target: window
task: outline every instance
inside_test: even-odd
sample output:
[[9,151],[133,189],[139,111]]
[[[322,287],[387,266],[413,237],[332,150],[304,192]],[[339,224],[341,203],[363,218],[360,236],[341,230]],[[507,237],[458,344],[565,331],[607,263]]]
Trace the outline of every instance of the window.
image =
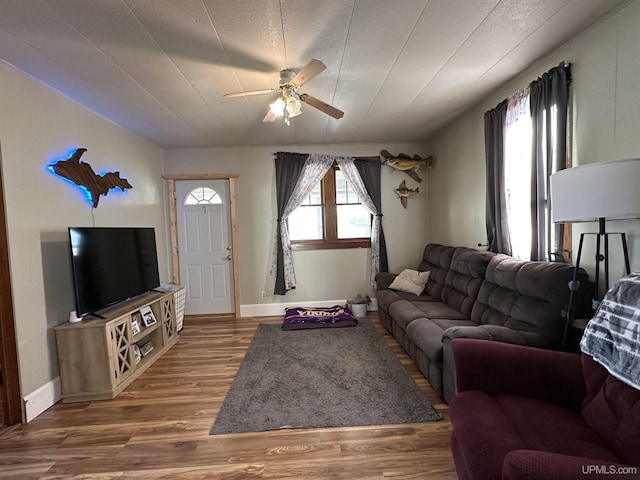
[[[507,116],[504,129],[504,164],[506,207],[512,256],[524,260],[562,260],[562,252],[568,249],[569,245],[564,243],[564,230],[552,227],[550,215],[549,177],[559,169],[548,161],[549,155],[558,157],[558,123],[559,111],[555,103],[546,108],[541,108],[539,127],[535,132],[530,107],[530,96],[528,90],[509,99]],[[538,158],[534,160],[532,153],[532,145],[536,142],[548,148],[540,149]],[[535,236],[531,217],[536,216],[537,226]],[[533,193],[532,184],[538,190]]]
[[531,255],[532,235],[531,220],[531,195],[532,153],[531,148],[533,131],[529,103],[529,92],[510,101],[504,133],[504,165],[506,206],[512,252],[511,255],[515,258],[523,260],[529,260]]
[[569,230],[565,224],[551,222],[550,214],[549,181],[552,174],[571,165],[570,107],[571,103],[571,65],[563,62],[558,66],[553,68],[528,85],[526,89],[502,101],[493,109],[485,112],[485,147],[487,167],[487,237],[491,251],[537,261],[567,261],[571,242]]
[[288,217],[288,228],[293,250],[299,250],[370,247],[371,223],[372,217],[361,203],[358,196],[348,183],[338,167],[334,165],[298,208]]
[[222,199],[218,193],[214,190],[206,187],[199,187],[194,189],[187,194],[184,200],[183,205],[203,205],[221,204],[223,203]]

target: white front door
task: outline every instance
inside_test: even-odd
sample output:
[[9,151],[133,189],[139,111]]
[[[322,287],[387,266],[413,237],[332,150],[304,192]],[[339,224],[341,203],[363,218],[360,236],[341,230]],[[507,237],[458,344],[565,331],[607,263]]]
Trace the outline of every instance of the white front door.
[[180,283],[187,288],[185,314],[201,314],[234,313],[233,265],[231,247],[229,180],[219,180],[184,180],[176,181],[176,197],[178,232],[178,255],[180,267]]

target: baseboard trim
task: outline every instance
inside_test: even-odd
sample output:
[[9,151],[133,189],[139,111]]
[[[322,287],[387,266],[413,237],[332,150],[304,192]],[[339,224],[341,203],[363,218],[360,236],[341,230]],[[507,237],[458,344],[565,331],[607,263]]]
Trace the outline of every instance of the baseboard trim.
[[24,404],[25,420],[27,423],[34,419],[56,403],[61,399],[61,390],[60,377],[56,377],[33,392],[24,397]]
[[[304,306],[311,307],[330,307],[332,306],[346,303],[346,299],[341,299],[337,300],[314,301],[302,302],[273,303],[253,304],[240,305],[240,317],[283,316],[286,307],[300,307]],[[369,311],[377,310],[377,299],[372,298],[371,303],[368,307]]]

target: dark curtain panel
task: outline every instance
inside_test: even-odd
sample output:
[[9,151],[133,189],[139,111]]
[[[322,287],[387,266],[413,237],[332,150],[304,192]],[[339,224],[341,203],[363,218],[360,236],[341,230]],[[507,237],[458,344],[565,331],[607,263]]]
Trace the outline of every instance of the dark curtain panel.
[[530,109],[532,118],[533,142],[532,183],[531,189],[532,207],[531,217],[532,239],[531,260],[562,260],[562,246],[564,230],[564,224],[552,224],[549,217],[550,199],[549,176],[567,167],[567,121],[571,67],[563,62],[530,84]]
[[486,226],[489,251],[511,255],[512,250],[510,239],[506,207],[507,203],[505,187],[504,164],[504,133],[508,101],[504,100],[493,109],[484,113],[485,152],[487,189],[486,198]]
[[[381,171],[382,163],[373,161],[359,160],[355,158],[354,163],[362,179],[366,189],[376,208],[378,216],[382,217],[381,204]],[[386,244],[382,225],[380,225],[379,239],[380,253],[379,251],[380,263],[380,272],[388,272],[388,264]]]
[[275,162],[276,181],[277,207],[276,249],[277,253],[276,270],[276,276],[274,294],[279,295],[285,295],[286,293],[284,274],[284,263],[282,250],[281,229],[281,217],[290,198],[295,189],[297,183],[304,168],[305,162],[309,155],[296,153],[282,152],[277,152]]

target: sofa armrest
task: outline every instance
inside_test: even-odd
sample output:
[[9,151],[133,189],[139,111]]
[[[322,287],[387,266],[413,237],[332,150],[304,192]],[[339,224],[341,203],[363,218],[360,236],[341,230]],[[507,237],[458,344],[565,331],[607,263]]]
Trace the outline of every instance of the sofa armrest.
[[473,339],[458,338],[451,342],[455,373],[457,391],[480,390],[492,395],[499,394],[523,396],[551,403],[579,411],[582,399],[586,396],[586,388],[582,373],[580,354],[561,352],[499,342]]
[[496,341],[513,344],[536,347],[550,347],[545,338],[535,333],[517,330],[507,327],[496,325],[479,325],[477,326],[456,326],[448,328],[443,335],[443,340],[447,337],[451,339],[460,338],[471,338]]
[[455,364],[451,347],[452,340],[458,338],[467,338],[496,341],[513,344],[538,346],[545,343],[543,338],[531,332],[523,332],[502,326],[494,325],[478,325],[476,326],[457,326],[451,327],[444,331],[442,339],[443,347],[443,398],[445,402],[449,403],[453,398],[457,390],[456,385],[456,379]]
[[381,290],[388,289],[391,284],[398,274],[397,273],[381,272],[376,275],[375,279],[376,283],[376,289]]
[[610,480],[614,478],[636,478],[639,468],[621,464],[582,457],[578,457],[548,452],[528,450],[515,450],[508,453],[505,457],[502,473],[502,480],[572,480],[580,478],[591,480]]

